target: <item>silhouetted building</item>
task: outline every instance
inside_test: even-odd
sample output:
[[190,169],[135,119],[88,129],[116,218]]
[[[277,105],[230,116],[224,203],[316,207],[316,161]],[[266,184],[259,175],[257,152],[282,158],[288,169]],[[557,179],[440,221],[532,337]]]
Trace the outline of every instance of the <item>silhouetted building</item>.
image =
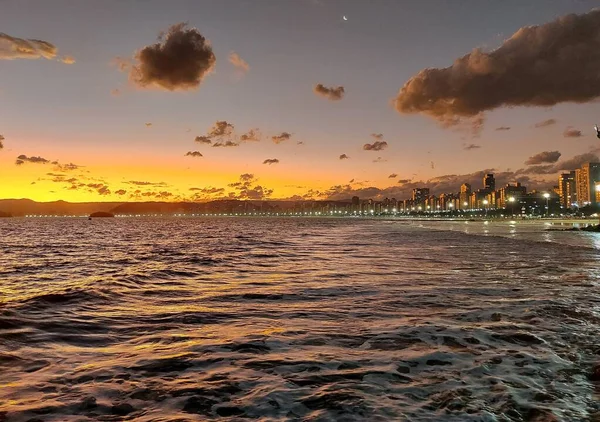
[[471,194],[471,185],[467,183],[465,183],[461,185],[459,198],[460,204],[460,209],[468,209],[469,206],[469,202]]
[[514,208],[515,204],[518,204],[521,199],[526,195],[526,187],[521,185],[518,181],[514,183],[510,183],[505,186],[498,191],[497,207],[502,208]]
[[483,185],[484,189],[491,191],[495,191],[495,179],[493,174],[486,174],[484,178],[483,179]]
[[423,203],[428,196],[429,196],[430,192],[429,188],[414,188],[412,192],[412,201],[418,204]]

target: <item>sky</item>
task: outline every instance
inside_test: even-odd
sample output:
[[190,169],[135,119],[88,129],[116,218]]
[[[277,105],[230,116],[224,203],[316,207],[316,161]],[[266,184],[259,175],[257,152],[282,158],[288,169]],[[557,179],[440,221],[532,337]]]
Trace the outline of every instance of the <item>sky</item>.
[[40,201],[102,201],[244,199],[345,199],[357,194],[363,198],[408,197],[413,186],[430,186],[435,193],[454,192],[463,181],[480,186],[483,172],[498,173],[500,183],[518,180],[533,188],[548,188],[560,172],[597,159],[600,143],[592,126],[600,121],[600,20],[600,1],[570,0],[441,1],[243,0],[143,1],[3,0],[0,9],[0,198],[28,198]]

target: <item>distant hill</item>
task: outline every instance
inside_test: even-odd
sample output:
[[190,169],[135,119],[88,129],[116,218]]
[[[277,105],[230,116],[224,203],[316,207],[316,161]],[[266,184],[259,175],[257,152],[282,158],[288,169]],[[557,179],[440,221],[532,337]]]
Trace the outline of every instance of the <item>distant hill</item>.
[[38,202],[27,199],[0,199],[0,212],[8,213],[14,216],[35,215],[88,215],[93,212],[100,211],[107,211],[122,203],[108,202],[84,203],[72,203],[64,201],[44,202]]
[[345,205],[349,201],[295,201],[273,200],[217,200],[203,203],[197,202],[104,202],[72,203],[64,201],[44,202],[38,202],[27,199],[0,199],[0,213],[16,216],[35,215],[75,215],[86,216],[96,212],[106,212],[117,215],[146,215],[159,214],[168,215],[180,213],[190,214],[215,213],[277,212],[283,212],[295,209],[310,211],[313,206],[317,205],[321,207],[326,204],[335,205]]
[[12,217],[12,215],[8,213],[0,211],[0,218],[3,218]]
[[115,215],[109,212],[94,212],[89,215],[90,218],[114,218],[115,216]]

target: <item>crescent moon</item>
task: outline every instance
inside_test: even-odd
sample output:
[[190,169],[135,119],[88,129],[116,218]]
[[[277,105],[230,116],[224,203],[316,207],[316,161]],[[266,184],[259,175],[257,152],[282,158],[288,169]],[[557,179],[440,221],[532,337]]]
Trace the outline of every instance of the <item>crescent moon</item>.
[[348,20],[346,16],[343,16],[343,20],[346,21]]

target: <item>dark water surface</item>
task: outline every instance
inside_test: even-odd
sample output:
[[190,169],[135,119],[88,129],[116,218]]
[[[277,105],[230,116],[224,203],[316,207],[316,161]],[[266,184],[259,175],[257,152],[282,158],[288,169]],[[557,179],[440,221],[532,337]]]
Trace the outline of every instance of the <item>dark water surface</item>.
[[549,242],[542,232],[522,238],[472,235],[459,231],[432,230],[397,221],[314,219],[213,219],[7,219],[0,222],[0,421],[176,421],[222,419],[292,420],[503,421],[600,421],[599,387],[587,378],[600,357],[600,251],[576,242]]

